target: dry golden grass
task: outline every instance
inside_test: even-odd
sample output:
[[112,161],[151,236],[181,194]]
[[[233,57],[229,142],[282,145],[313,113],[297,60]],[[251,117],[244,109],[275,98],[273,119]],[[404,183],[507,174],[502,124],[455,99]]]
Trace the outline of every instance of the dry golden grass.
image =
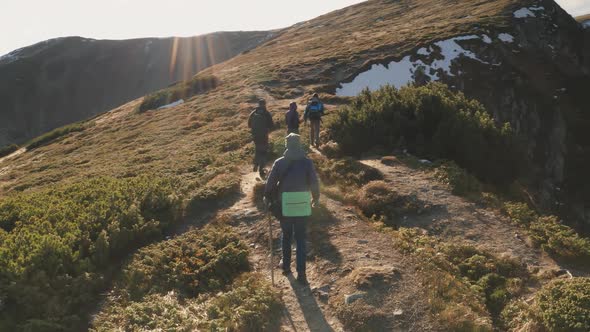
[[583,22],[589,20],[590,20],[590,14],[585,14],[587,15],[583,15],[576,17],[576,20],[579,22]]
[[[84,131],[69,134],[43,146],[0,163],[0,195],[16,190],[41,187],[57,182],[67,181],[107,174],[122,177],[145,173],[179,177],[189,190],[207,183],[217,175],[231,170],[249,160],[253,148],[245,122],[258,96],[267,98],[269,108],[275,115],[275,120],[283,120],[282,113],[293,98],[302,104],[313,89],[327,92],[338,83],[371,63],[398,56],[423,44],[454,35],[507,25],[514,7],[523,5],[521,1],[511,0],[482,1],[464,0],[419,0],[411,2],[378,0],[366,2],[328,14],[283,30],[268,42],[229,61],[204,70],[201,75],[214,75],[221,80],[220,86],[206,94],[195,96],[179,107],[138,114],[135,110],[141,100],[134,101],[93,119]],[[337,98],[333,100],[326,95],[326,99],[337,104],[343,101]],[[284,134],[282,129],[274,134],[277,139]]]

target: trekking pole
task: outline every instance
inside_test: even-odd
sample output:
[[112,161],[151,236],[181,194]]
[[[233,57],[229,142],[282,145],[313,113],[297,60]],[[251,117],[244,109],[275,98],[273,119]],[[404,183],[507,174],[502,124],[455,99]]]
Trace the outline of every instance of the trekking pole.
[[273,249],[272,240],[273,242],[272,227],[272,215],[269,211],[268,214],[269,235],[269,243],[270,255],[270,259],[269,263],[270,263],[271,278],[271,282],[273,287],[275,286],[274,273],[274,267],[273,260],[274,256]]

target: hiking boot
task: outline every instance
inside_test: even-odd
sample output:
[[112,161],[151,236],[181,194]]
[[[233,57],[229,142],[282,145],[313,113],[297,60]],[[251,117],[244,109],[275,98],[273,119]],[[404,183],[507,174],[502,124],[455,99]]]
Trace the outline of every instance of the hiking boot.
[[297,278],[296,278],[298,282],[302,285],[307,285],[309,284],[305,273],[298,273]]
[[259,170],[259,174],[261,179],[265,179],[266,175],[266,173],[265,169],[261,167]]

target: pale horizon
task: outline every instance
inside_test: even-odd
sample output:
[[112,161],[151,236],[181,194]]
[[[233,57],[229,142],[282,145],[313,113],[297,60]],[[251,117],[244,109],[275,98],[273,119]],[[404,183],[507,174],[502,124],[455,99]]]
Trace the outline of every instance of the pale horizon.
[[[0,31],[10,32],[9,36],[3,36],[0,40],[0,55],[46,40],[61,37],[78,36],[95,39],[111,39],[116,40],[155,37],[185,37],[205,34],[220,31],[239,31],[270,30],[284,28],[357,3],[365,0],[330,0],[314,1],[308,0],[292,1],[252,0],[247,2],[238,0],[197,1],[185,0],[169,0],[165,2],[156,0],[107,0],[92,2],[69,0],[42,1],[36,0],[23,0],[4,4],[0,16]],[[590,0],[557,0],[559,4],[574,17],[590,13]]]

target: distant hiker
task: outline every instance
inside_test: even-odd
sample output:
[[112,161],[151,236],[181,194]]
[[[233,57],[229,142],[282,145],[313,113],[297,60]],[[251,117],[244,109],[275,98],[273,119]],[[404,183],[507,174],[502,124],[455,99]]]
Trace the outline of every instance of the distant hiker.
[[322,102],[321,102],[317,93],[315,93],[309,102],[306,108],[304,115],[304,122],[307,122],[308,118],[310,121],[310,137],[311,145],[319,149],[319,139],[320,127],[321,119],[324,114],[324,106]]
[[298,134],[299,132],[299,126],[300,122],[299,118],[299,114],[297,111],[297,103],[295,102],[291,102],[289,106],[289,110],[286,112],[285,117],[287,128],[287,134],[294,133]]
[[248,121],[248,125],[251,130],[252,135],[255,147],[254,166],[253,170],[255,173],[258,169],[261,178],[264,178],[265,174],[265,170],[264,169],[269,148],[269,133],[273,127],[273,120],[271,115],[266,108],[266,102],[263,98],[258,101],[258,106],[250,115]]
[[320,195],[318,178],[312,161],[307,158],[300,141],[300,135],[292,133],[286,137],[286,150],[283,157],[276,160],[272,167],[265,188],[265,200],[270,203],[270,208],[274,215],[279,218],[282,231],[282,250],[283,256],[281,269],[285,275],[290,274],[291,252],[292,239],[294,234],[297,248],[296,259],[297,280],[303,284],[307,284],[306,273],[306,225],[312,213],[312,208],[318,204]]

